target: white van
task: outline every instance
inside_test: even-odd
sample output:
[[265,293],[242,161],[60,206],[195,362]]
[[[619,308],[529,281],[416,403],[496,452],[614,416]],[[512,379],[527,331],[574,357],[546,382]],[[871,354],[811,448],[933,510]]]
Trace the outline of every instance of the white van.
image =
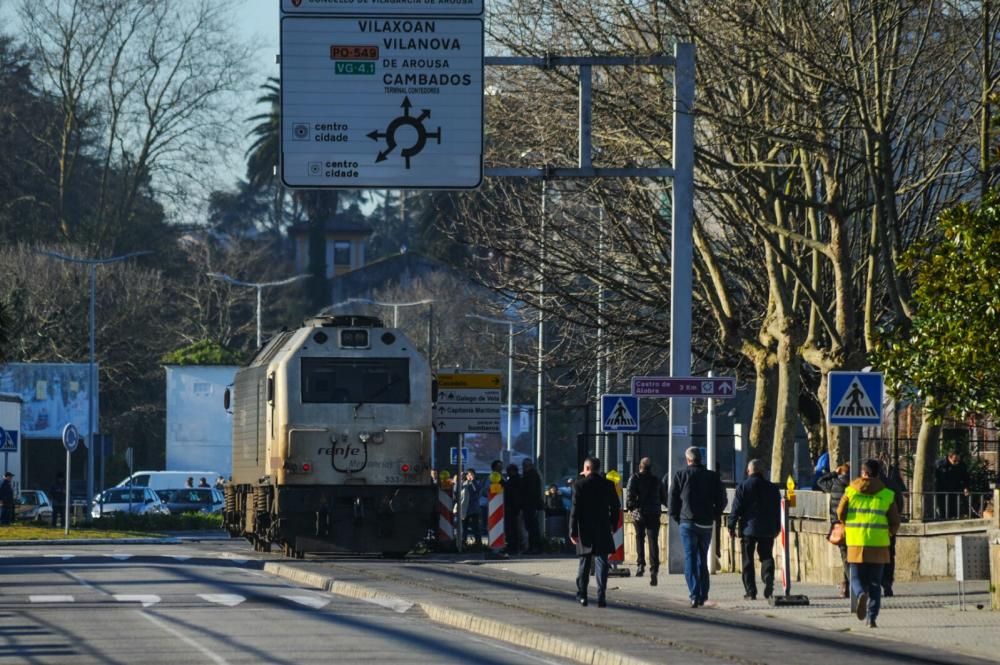
[[135,487],[148,487],[155,490],[166,489],[180,489],[185,487],[188,477],[192,479],[194,486],[198,486],[203,477],[210,487],[214,487],[220,474],[208,471],[137,471],[119,483],[118,487],[131,485]]

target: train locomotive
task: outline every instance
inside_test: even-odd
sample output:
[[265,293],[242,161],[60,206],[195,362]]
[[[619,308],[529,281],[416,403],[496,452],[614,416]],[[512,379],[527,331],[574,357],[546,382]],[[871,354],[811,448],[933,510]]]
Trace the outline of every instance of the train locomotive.
[[270,551],[273,543],[279,545],[286,556],[301,558],[305,552],[360,552],[402,556],[423,538],[431,524],[437,494],[430,475],[432,414],[435,386],[428,362],[401,330],[386,328],[378,318],[363,316],[327,316],[307,320],[300,329],[279,333],[260,349],[248,366],[237,371],[232,390],[226,392],[226,405],[233,415],[233,477],[225,489],[224,525],[231,535],[246,537],[257,551]]

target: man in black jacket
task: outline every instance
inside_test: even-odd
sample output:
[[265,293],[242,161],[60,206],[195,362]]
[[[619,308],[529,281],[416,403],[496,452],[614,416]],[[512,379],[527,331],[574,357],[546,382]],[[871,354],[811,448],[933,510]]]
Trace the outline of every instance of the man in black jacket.
[[689,591],[691,608],[702,606],[707,599],[709,590],[708,554],[715,521],[720,521],[727,502],[727,496],[718,473],[707,469],[702,463],[700,450],[694,446],[685,450],[686,468],[675,473],[670,483],[669,513],[674,522],[679,525],[681,541],[685,556],[685,577]]
[[523,474],[521,488],[522,493],[521,504],[521,509],[528,536],[530,554],[539,554],[543,552],[538,514],[544,507],[542,496],[542,480],[532,461],[525,458],[522,463]]
[[937,493],[937,510],[939,519],[957,519],[964,516],[965,510],[959,494],[968,496],[970,492],[970,479],[967,467],[958,451],[952,450],[947,454],[946,458],[937,462],[935,469],[935,489]]
[[750,460],[747,469],[748,478],[736,488],[734,499],[728,522],[729,532],[734,539],[738,528],[742,539],[742,579],[745,590],[744,600],[756,600],[757,593],[754,559],[755,549],[761,564],[761,576],[764,583],[764,598],[770,598],[773,594],[775,567],[773,552],[774,539],[780,531],[780,493],[778,487],[764,477],[764,464],[760,459]]
[[600,460],[588,456],[583,465],[582,478],[575,483],[570,514],[570,540],[576,547],[579,560],[576,598],[581,605],[588,606],[587,591],[592,561],[596,559],[596,576],[598,607],[605,607],[608,572],[608,555],[614,551],[614,531],[620,510],[620,504],[615,485],[600,474]]
[[14,474],[8,470],[4,475],[2,482],[0,482],[0,524],[5,525],[13,524],[15,512],[15,498],[13,484],[13,480]]
[[[830,494],[829,507],[831,525],[838,523],[837,509],[846,489],[851,484],[850,465],[846,463],[839,466],[833,471],[822,475],[817,481],[817,486],[825,493]],[[840,598],[849,598],[849,566],[847,562],[847,546],[845,541],[838,546],[843,566],[843,577],[838,586],[838,594]]]
[[506,542],[506,551],[508,555],[520,555],[522,543],[521,534],[521,516],[523,494],[522,479],[518,472],[517,464],[510,464],[507,468],[507,475],[504,485],[504,514]]
[[660,561],[659,552],[659,537],[661,506],[668,502],[662,481],[652,473],[651,459],[645,456],[639,463],[639,471],[630,478],[627,489],[627,509],[633,513],[636,536],[637,566],[636,577],[642,577],[646,566],[645,555],[645,542],[648,538],[649,545],[650,585],[656,586]]

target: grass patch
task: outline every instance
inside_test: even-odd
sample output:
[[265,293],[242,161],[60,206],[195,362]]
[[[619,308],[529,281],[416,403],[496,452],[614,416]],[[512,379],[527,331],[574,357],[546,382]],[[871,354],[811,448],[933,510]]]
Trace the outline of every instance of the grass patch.
[[156,537],[161,534],[136,531],[129,531],[94,529],[87,526],[75,527],[71,526],[69,535],[64,534],[64,528],[30,524],[17,524],[0,528],[0,544],[4,541],[29,540],[54,540],[58,539],[73,540],[98,538],[105,539],[117,539],[151,537]]
[[71,526],[69,535],[65,535],[63,527],[52,527],[48,524],[22,523],[0,528],[0,541],[65,539],[72,540],[93,538],[112,539],[161,537],[173,531],[205,531],[222,529],[222,516],[199,513],[168,515],[140,515],[117,513],[99,519],[83,522],[76,526]]

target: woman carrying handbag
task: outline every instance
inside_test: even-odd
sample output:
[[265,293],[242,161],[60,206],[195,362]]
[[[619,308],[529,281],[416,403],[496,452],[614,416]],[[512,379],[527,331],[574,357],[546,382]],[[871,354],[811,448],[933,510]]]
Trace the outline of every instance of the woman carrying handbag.
[[847,547],[844,526],[837,518],[836,510],[844,493],[850,482],[850,465],[846,463],[837,467],[835,471],[822,475],[815,484],[824,492],[830,494],[830,512],[831,528],[827,538],[833,544],[839,547],[843,568],[843,578],[838,587],[839,598],[849,598],[849,570],[847,562]]

